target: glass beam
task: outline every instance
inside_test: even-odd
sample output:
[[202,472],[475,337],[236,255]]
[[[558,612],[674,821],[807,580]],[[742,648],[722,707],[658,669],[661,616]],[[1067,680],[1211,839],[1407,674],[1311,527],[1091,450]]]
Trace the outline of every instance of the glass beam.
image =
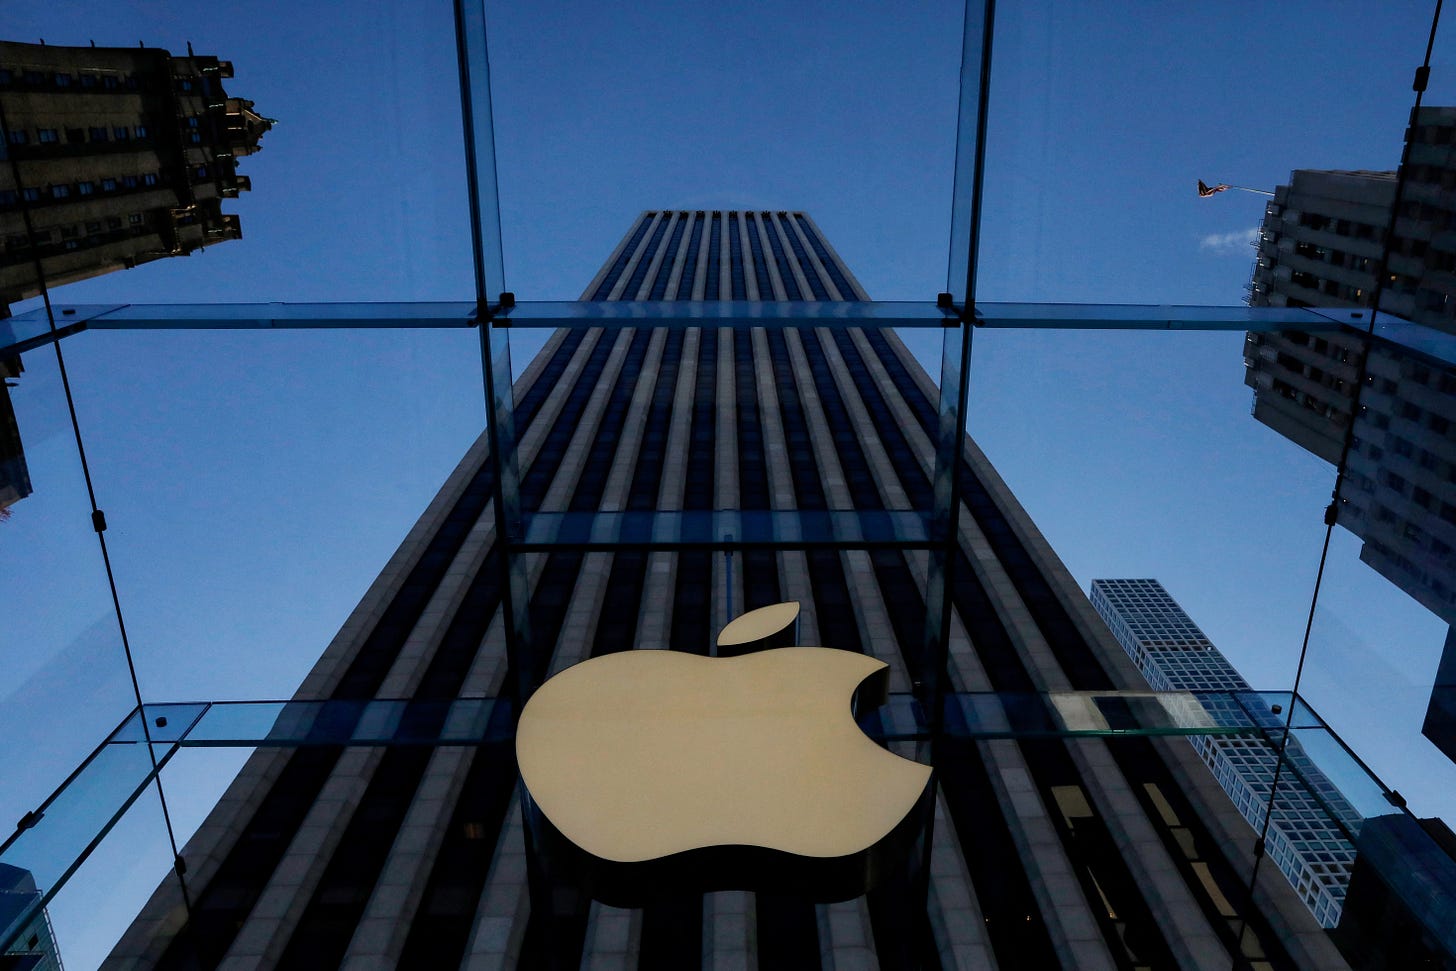
[[455,25],[471,219],[476,300],[475,317],[480,326],[480,343],[493,481],[497,545],[500,551],[506,645],[509,665],[516,678],[519,697],[528,698],[532,688],[531,638],[529,627],[529,583],[524,562],[515,545],[521,530],[518,457],[514,415],[514,393],[508,329],[493,322],[501,307],[514,301],[506,296],[486,22],[483,0],[454,0]]

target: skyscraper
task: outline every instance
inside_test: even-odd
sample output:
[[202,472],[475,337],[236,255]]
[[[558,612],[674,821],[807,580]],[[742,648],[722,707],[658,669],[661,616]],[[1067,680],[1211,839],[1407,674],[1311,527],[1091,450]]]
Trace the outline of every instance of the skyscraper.
[[0,166],[0,307],[40,293],[35,264],[39,259],[47,285],[52,287],[242,237],[238,216],[221,212],[220,202],[250,188],[248,177],[237,174],[237,159],[259,150],[259,140],[273,123],[253,111],[253,102],[228,95],[221,82],[233,76],[232,63],[207,55],[174,56],[160,48],[70,47],[0,42],[0,111],[6,155]]
[[[903,892],[903,873],[861,898],[832,904],[766,892],[685,893],[634,911],[533,895],[508,720],[480,747],[310,745],[257,752],[183,853],[189,902],[174,879],[164,881],[112,954],[108,967],[583,967],[906,967],[1341,967],[1339,954],[1284,880],[1267,867],[1245,905],[1252,833],[1185,744],[1152,738],[943,738],[926,898]],[[934,385],[892,332],[829,325],[821,328],[574,328],[556,332],[514,388],[523,508],[550,511],[928,509],[938,416]],[[906,692],[918,679],[929,557],[922,552],[816,542],[741,551],[559,549],[527,556],[531,661],[545,675],[592,655],[637,648],[708,652],[718,627],[742,610],[790,599],[803,604],[799,641],[870,653],[889,664],[891,691]],[[358,700],[350,720],[370,719],[369,698],[441,699],[510,697],[490,467],[484,437],[469,451],[299,689],[297,698]],[[1044,691],[1137,688],[1142,680],[983,454],[967,439],[960,471],[964,513],[954,575],[949,677],[955,690],[985,691],[982,716],[1005,723],[1014,704],[1044,704]],[[583,300],[850,300],[865,293],[804,213],[660,210],[642,213],[586,289]],[[398,726],[401,734],[439,732],[440,713]]]
[[[1296,170],[1266,208],[1248,301],[1251,306],[1309,306],[1351,310],[1348,315],[1331,314],[1341,325],[1326,332],[1248,333],[1245,346],[1245,383],[1254,389],[1253,416],[1321,459],[1346,466],[1336,521],[1364,541],[1359,558],[1449,624],[1456,624],[1456,322],[1456,248],[1451,231],[1456,221],[1452,192],[1456,179],[1456,107],[1424,107],[1406,132],[1409,150],[1399,212],[1395,213],[1397,172]],[[1424,734],[1456,761],[1456,734],[1447,715],[1450,703],[1439,686],[1433,694]],[[1379,310],[1403,319],[1378,321],[1373,336],[1366,331],[1389,226],[1389,256]],[[1448,645],[1444,670],[1456,665],[1456,649]]]
[[[1267,852],[1325,928],[1337,926],[1356,856],[1354,839],[1361,821],[1359,814],[1305,753],[1297,740],[1291,740],[1285,754],[1288,761],[1268,829]],[[1156,691],[1251,692],[1251,687],[1159,583],[1152,579],[1093,579],[1089,599],[1131,659]],[[1193,736],[1192,745],[1250,824],[1261,829],[1268,810],[1279,754],[1274,744],[1262,737]],[[1248,707],[1231,702],[1232,725],[1248,721]],[[1280,732],[1285,721],[1269,711],[1263,727]]]

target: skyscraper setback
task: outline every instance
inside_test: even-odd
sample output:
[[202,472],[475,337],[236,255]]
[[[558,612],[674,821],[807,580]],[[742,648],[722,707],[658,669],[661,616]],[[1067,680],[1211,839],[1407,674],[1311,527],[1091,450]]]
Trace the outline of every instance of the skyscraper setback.
[[[1243,901],[1253,834],[1186,744],[1153,738],[943,739],[927,898],[897,891],[901,874],[863,898],[833,903],[744,891],[682,895],[638,910],[566,905],[533,892],[508,726],[480,747],[305,747],[257,752],[184,851],[190,907],[173,879],[164,882],[112,954],[108,967],[238,967],[755,966],[1129,967],[1342,966],[1333,946],[1280,875],[1265,867],[1248,909]],[[577,328],[556,331],[514,388],[523,509],[552,511],[929,509],[938,412],[935,386],[893,333],[871,327]],[[799,641],[870,653],[890,665],[890,690],[905,693],[918,679],[929,557],[923,552],[829,542],[746,549],[728,558],[710,549],[560,549],[527,555],[531,660],[543,676],[592,655],[637,648],[708,652],[718,627],[742,610],[790,599],[803,604]],[[452,698],[510,696],[490,466],[483,437],[464,458],[299,689],[299,699]],[[954,689],[1027,694],[1146,686],[983,454],[967,439],[960,468],[963,511],[955,563],[949,675]],[[866,300],[866,295],[810,218],[795,211],[660,210],[641,214],[584,292],[583,300]]]

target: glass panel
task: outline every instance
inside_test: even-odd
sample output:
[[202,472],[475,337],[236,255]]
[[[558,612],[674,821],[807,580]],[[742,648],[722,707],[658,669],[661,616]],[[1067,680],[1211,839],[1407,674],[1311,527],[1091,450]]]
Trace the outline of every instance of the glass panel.
[[[25,371],[5,381],[16,424],[8,431],[0,415],[0,441],[7,456],[0,464],[0,503],[0,602],[5,617],[0,639],[0,763],[8,766],[8,782],[0,790],[0,839],[8,837],[15,822],[37,805],[85,759],[136,703],[133,694],[54,351],[48,347],[24,356]],[[42,887],[57,874],[52,871],[36,871]]]
[[[49,894],[66,881],[75,867],[106,833],[124,810],[145,790],[152,776],[152,761],[145,745],[133,743],[103,744],[55,795],[39,806],[25,828],[17,831],[0,854],[0,862],[27,871],[42,894]],[[12,915],[10,933],[17,933],[33,918],[33,906],[18,916]]]
[[[107,510],[112,555],[144,690],[150,698],[278,697],[296,687],[480,432],[483,407],[475,333],[465,332],[98,332],[82,335],[67,350],[80,420],[87,434],[98,491]],[[65,576],[35,571],[50,585],[64,584]]]
[[523,548],[544,548],[557,545],[579,548],[606,548],[623,543],[652,548],[703,546],[731,549],[754,545],[793,548],[821,545],[923,547],[933,541],[928,517],[920,512],[828,510],[824,511],[759,511],[603,513],[533,513],[526,516]]
[[[1355,453],[1356,476],[1346,487],[1350,498],[1331,537],[1331,551],[1311,633],[1302,694],[1385,784],[1401,792],[1414,815],[1456,818],[1456,765],[1421,733],[1449,628],[1445,622],[1392,582],[1394,578],[1419,591],[1425,570],[1401,566],[1432,563],[1431,541],[1439,541],[1450,525],[1413,502],[1414,489],[1433,485],[1415,453],[1409,459],[1394,452],[1394,439],[1416,440],[1420,424],[1396,420],[1389,430],[1371,435]],[[1391,446],[1377,464],[1371,461],[1369,446]],[[1381,472],[1398,474],[1404,486],[1397,490]],[[1353,531],[1365,534],[1364,543]]]
[[131,807],[46,906],[59,954],[66,968],[94,968],[99,966],[140,908],[162,880],[171,878],[172,856],[154,783],[147,786]]

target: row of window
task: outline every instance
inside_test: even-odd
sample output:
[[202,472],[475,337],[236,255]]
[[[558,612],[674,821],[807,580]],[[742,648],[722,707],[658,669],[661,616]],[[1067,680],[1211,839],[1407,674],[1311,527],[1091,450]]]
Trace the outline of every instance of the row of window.
[[19,84],[34,87],[42,86],[60,88],[79,87],[85,89],[116,90],[136,90],[143,86],[137,76],[95,72],[81,72],[77,74],[29,69],[16,70],[12,68],[0,67],[0,86]]
[[[35,128],[33,138],[31,131],[24,129],[14,129],[7,132],[7,139],[11,145],[22,146],[31,144],[44,145],[62,144],[62,134],[65,144],[124,144],[134,141],[140,142],[149,141],[152,137],[148,125],[139,124],[132,126],[94,126],[59,129],[51,128]],[[199,116],[190,116],[185,119],[186,126],[182,136],[184,141],[194,144],[201,144],[203,140]]]
[[1318,231],[1332,231],[1337,235],[1359,239],[1383,241],[1385,234],[1384,228],[1345,219],[1334,219],[1327,215],[1310,212],[1301,212],[1298,225]]
[[[134,190],[142,190],[159,185],[160,177],[155,171],[136,175],[128,175],[102,178],[98,180],[83,180],[73,183],[53,183],[43,188],[30,186],[19,189],[0,189],[0,208],[8,208],[18,205],[21,201],[39,203],[47,201],[61,201],[76,197],[82,197]],[[207,166],[197,166],[194,171],[198,178],[206,178]]]
[[[34,245],[44,251],[69,251],[102,244],[116,238],[118,234],[126,235],[146,232],[148,224],[146,214],[138,212],[129,214],[126,219],[116,216],[59,227],[35,231],[33,235]],[[6,236],[6,252],[15,253],[29,249],[33,240],[24,235],[13,235]]]
[[[133,126],[92,126],[88,128],[64,128],[64,136],[66,144],[75,144],[144,141],[151,138],[148,126],[140,124]],[[13,145],[42,144],[60,144],[63,130],[52,128],[36,128],[33,134],[27,129],[13,129],[7,132],[7,140]]]

